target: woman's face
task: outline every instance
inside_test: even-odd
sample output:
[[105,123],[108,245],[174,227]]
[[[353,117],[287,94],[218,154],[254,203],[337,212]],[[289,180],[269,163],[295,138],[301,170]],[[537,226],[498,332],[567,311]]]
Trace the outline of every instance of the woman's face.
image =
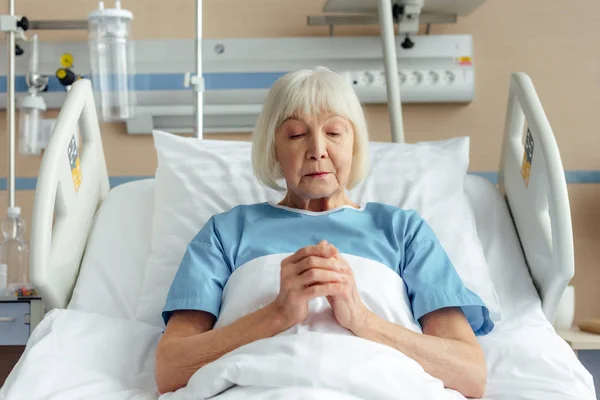
[[276,155],[279,162],[289,191],[305,200],[327,198],[345,189],[350,173],[352,165],[354,142],[354,133],[351,122],[342,117],[330,114],[299,116],[287,119],[277,130],[275,139]]

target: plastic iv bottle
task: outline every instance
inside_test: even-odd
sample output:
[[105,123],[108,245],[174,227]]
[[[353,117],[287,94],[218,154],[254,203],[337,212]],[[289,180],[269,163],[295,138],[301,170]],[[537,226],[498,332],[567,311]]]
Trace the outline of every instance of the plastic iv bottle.
[[22,155],[40,155],[42,147],[41,132],[42,128],[41,124],[43,111],[46,110],[46,105],[42,97],[32,90],[27,96],[23,98],[20,107],[19,136],[19,153]]
[[43,113],[47,107],[41,93],[47,86],[48,78],[39,73],[39,54],[38,35],[33,35],[31,40],[32,42],[28,75],[26,79],[28,88],[28,93],[22,100],[20,104],[19,139],[19,153],[23,155],[40,155],[42,147],[42,121]]
[[133,87],[135,72],[134,50],[133,43],[130,38],[130,25],[134,15],[129,11],[121,8],[121,2],[116,0],[114,9],[104,9],[104,2],[100,0],[98,9],[91,12],[88,17],[88,33],[92,80],[99,117],[103,122],[124,121],[134,116],[135,100],[135,92]]
[[7,265],[7,287],[6,294],[18,296],[29,296],[36,295],[35,291],[29,280],[29,266],[28,247],[23,238],[25,228],[25,224],[21,217],[21,211],[19,207],[8,208],[7,217],[3,220],[1,225],[2,235],[2,241],[0,245],[0,264]]

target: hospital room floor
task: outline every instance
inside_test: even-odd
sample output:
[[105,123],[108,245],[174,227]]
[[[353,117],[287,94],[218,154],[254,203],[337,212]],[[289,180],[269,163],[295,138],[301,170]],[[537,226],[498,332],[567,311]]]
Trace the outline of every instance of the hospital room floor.
[[6,379],[21,355],[24,352],[25,346],[0,346],[0,387],[2,387]]

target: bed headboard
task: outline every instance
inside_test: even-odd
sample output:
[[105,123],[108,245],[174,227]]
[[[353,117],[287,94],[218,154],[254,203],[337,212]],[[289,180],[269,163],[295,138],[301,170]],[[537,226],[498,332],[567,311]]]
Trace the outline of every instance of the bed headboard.
[[574,274],[574,250],[569,199],[563,166],[554,134],[530,78],[525,73],[515,73],[511,77],[500,168],[499,185],[511,212],[534,284],[541,298],[543,311],[550,322],[554,322],[558,305],[564,291]]
[[[41,163],[34,199],[31,228],[30,279],[41,296],[48,310],[55,308],[66,308],[71,297],[93,220],[98,207],[108,194],[109,188],[109,181],[91,83],[88,79],[82,79],[73,84],[57,119]],[[75,143],[78,127],[81,135],[81,154],[78,153]]]

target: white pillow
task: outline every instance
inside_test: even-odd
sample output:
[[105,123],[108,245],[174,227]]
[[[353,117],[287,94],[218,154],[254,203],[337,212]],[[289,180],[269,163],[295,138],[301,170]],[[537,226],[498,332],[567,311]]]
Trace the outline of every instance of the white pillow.
[[146,179],[121,185],[112,189],[101,205],[95,218],[78,277],[68,309],[97,313],[117,318],[134,319],[142,285],[147,260],[150,252],[155,180]]
[[[180,137],[166,132],[153,131],[158,160],[152,244],[135,319],[162,326],[161,312],[171,283],[188,244],[212,215],[226,211],[239,204],[252,204],[266,201],[279,202],[283,194],[260,185],[254,176],[251,165],[251,142],[204,140]],[[497,321],[501,318],[499,303],[476,230],[474,217],[464,191],[464,182],[469,160],[469,139],[464,137],[444,141],[412,144],[370,143],[371,169],[368,178],[349,193],[354,201],[361,204],[370,201],[386,203],[418,211],[432,228],[467,287],[479,295],[488,307],[492,320]]]

